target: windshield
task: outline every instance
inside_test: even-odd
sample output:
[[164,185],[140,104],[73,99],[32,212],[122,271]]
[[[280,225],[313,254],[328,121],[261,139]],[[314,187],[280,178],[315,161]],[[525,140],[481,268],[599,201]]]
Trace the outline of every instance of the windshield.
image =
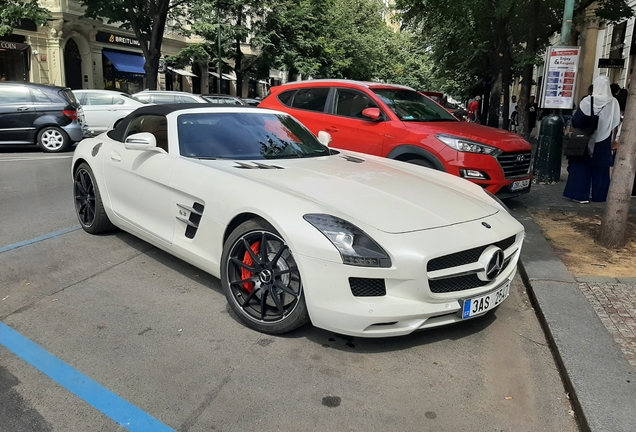
[[444,121],[458,121],[454,116],[431,100],[421,95],[415,91],[398,89],[373,89],[374,93],[381,97],[382,99],[397,116],[403,121],[427,122]]
[[214,159],[219,158],[256,160],[314,157],[330,155],[329,149],[321,144],[313,134],[290,116],[281,114],[243,113],[203,113],[201,114],[185,114],[178,117],[178,133],[181,156]]

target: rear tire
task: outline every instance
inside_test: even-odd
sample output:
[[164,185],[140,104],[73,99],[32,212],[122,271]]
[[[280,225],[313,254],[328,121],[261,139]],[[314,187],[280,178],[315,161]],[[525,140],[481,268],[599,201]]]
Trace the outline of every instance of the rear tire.
[[61,128],[53,126],[47,126],[40,130],[37,136],[37,144],[43,151],[51,153],[58,153],[66,151],[71,144],[70,139],[66,133]]
[[421,158],[413,158],[415,159],[410,159],[405,161],[405,162],[425,167],[433,169],[437,169],[431,162],[425,159]]
[[87,232],[93,234],[100,234],[111,230],[114,228],[107,215],[101,197],[97,183],[90,167],[87,163],[81,163],[76,170],[74,176],[74,184],[73,189],[76,214],[83,229]]

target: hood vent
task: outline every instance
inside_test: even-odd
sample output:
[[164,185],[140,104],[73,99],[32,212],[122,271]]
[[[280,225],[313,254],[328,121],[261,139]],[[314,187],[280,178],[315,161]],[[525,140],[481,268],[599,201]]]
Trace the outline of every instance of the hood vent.
[[340,157],[350,162],[357,163],[362,163],[366,161],[364,159],[349,155],[341,155]]
[[260,163],[254,162],[249,163],[249,164],[236,161],[233,161],[239,166],[236,166],[236,168],[243,169],[285,169],[281,167],[274,165],[268,165]]

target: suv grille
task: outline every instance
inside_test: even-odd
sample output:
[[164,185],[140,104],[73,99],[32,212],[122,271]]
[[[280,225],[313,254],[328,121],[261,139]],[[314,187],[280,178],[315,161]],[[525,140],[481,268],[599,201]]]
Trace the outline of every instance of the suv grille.
[[[427,263],[427,271],[429,272],[472,263],[477,262],[482,253],[489,245],[482,246],[455,253],[432,259]],[[498,247],[504,251],[514,244],[516,236],[512,236],[508,238],[495,243],[493,245]]]
[[386,296],[386,290],[385,283],[384,279],[356,278],[350,276],[349,281],[352,294],[357,297],[365,297]]
[[497,157],[497,159],[504,172],[505,178],[513,178],[527,175],[529,171],[531,163],[531,151],[525,152],[503,153]]

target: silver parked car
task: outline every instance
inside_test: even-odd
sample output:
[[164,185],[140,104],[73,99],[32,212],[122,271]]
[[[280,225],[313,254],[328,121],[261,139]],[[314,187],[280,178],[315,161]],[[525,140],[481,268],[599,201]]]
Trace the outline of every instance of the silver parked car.
[[125,117],[139,107],[147,104],[147,102],[137,99],[125,93],[116,91],[106,90],[73,90],[73,92],[82,106],[86,122],[90,131],[94,135],[99,134],[112,129]]
[[175,91],[146,90],[133,95],[135,98],[156,104],[192,103],[208,103],[210,102],[200,96],[191,93]]

